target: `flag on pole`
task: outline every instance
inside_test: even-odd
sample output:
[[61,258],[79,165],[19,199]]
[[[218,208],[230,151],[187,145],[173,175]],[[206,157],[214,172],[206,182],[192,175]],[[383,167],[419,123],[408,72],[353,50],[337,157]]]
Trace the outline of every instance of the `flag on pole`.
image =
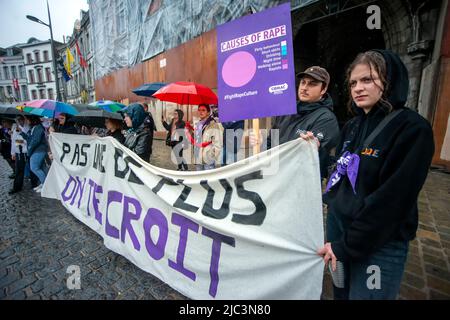
[[71,75],[71,62],[72,64],[75,60],[71,52],[67,46],[66,51],[66,67],[65,65],[68,74]]
[[64,79],[66,82],[70,80],[71,80],[71,78],[69,74],[68,74],[66,69],[65,68],[64,66],[61,71],[63,75]]
[[82,68],[86,68],[87,66],[87,64],[85,60],[82,55],[81,51],[78,44],[78,41],[76,41],[76,48],[78,55],[80,59],[80,65]]
[[58,70],[62,73],[63,77],[66,82],[70,80],[71,80],[71,78],[68,73],[65,66],[63,61],[61,57],[57,60],[58,64]]

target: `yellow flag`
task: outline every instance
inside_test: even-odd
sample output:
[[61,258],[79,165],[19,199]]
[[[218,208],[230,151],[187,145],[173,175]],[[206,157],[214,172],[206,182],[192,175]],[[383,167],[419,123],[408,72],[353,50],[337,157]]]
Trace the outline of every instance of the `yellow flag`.
[[68,74],[71,74],[71,63],[74,62],[74,58],[72,54],[71,53],[71,52],[67,46],[66,51],[66,55],[67,59],[66,63],[66,67]]

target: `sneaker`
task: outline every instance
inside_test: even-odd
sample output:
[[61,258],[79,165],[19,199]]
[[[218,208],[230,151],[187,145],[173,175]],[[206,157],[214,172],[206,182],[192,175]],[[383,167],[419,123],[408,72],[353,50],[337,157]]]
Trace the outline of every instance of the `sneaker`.
[[42,189],[42,185],[41,185],[34,191],[37,193],[41,193]]
[[17,190],[13,188],[14,189],[9,190],[8,193],[8,194],[12,195],[10,194],[14,194],[19,192],[22,190]]
[[33,188],[34,191],[38,191],[36,190],[42,189],[42,184],[38,185],[38,186]]

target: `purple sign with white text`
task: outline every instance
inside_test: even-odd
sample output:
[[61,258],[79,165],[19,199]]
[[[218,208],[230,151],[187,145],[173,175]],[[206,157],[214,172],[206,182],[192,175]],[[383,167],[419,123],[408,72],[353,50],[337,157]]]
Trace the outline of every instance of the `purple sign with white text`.
[[217,27],[218,75],[219,120],[223,122],[292,114],[296,113],[296,95],[290,7],[289,2],[253,15],[246,16]]

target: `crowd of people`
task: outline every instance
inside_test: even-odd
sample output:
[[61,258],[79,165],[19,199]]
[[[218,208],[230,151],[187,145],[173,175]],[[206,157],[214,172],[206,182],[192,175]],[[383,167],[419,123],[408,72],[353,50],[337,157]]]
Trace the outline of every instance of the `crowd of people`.
[[93,135],[102,137],[110,136],[133,151],[144,160],[149,162],[152,151],[153,133],[156,128],[151,114],[145,111],[146,104],[135,103],[128,106],[123,113],[123,122],[117,119],[105,118],[105,128],[100,128],[83,125],[76,122],[73,116],[62,112],[54,119],[45,119],[31,114],[19,115],[13,120],[7,118],[2,120],[0,134],[0,148],[2,156],[9,164],[13,172],[9,177],[14,180],[13,187],[9,190],[9,194],[15,194],[23,189],[24,180],[29,180],[34,191],[40,193],[52,161],[52,155],[49,148],[48,139],[50,133],[55,132],[70,134]]
[[[346,80],[349,94],[348,110],[354,117],[340,130],[333,109],[333,100],[327,92],[331,77],[325,68],[318,66],[310,67],[297,75],[299,81],[297,114],[273,118],[272,128],[278,130],[279,144],[299,138],[313,142],[318,148],[321,178],[328,181],[323,202],[328,205],[326,244],[317,252],[334,273],[339,266],[344,269],[344,284],[334,284],[335,299],[395,299],[399,290],[410,242],[415,236],[418,225],[418,195],[425,181],[434,151],[433,133],[430,124],[416,112],[406,106],[409,86],[408,74],[405,66],[396,53],[385,50],[373,50],[359,54],[348,69]],[[170,120],[161,119],[167,132],[166,145],[171,148],[180,171],[188,171],[188,163],[184,157],[185,150],[190,146],[194,146],[194,161],[197,170],[208,170],[234,162],[242,139],[243,121],[220,123],[210,105],[200,103],[198,107],[199,121],[193,125],[184,120],[184,112],[179,109],[174,111]],[[13,193],[21,190],[24,177],[28,177],[38,193],[46,176],[48,161],[47,132],[80,133],[68,115],[60,114],[58,123],[51,124],[47,130],[38,117],[18,116],[15,123],[4,121],[1,133],[3,156],[15,171]],[[132,104],[125,109],[124,119],[127,129],[122,133],[122,123],[118,120],[107,119],[104,133],[87,131],[91,134],[112,136],[146,161],[150,160],[155,123],[143,104]],[[380,289],[373,290],[367,286],[367,267],[377,264],[382,272]],[[252,135],[249,140],[252,145],[262,144],[262,137]],[[274,137],[269,133],[266,143],[267,148],[274,148]],[[333,149],[335,162],[330,155]]]
[[[220,123],[218,116],[217,106],[206,104],[199,104],[197,109],[198,113],[198,121],[193,125],[189,122],[184,120],[184,112],[179,109],[175,109],[169,122],[163,117],[161,119],[163,126],[167,130],[166,145],[172,147],[173,156],[177,163],[179,171],[188,171],[188,162],[194,164],[197,171],[210,170],[222,166],[233,163],[239,160],[238,154],[241,147],[242,138],[244,134],[244,120]],[[183,156],[186,150],[193,153],[192,161],[187,161]]]

